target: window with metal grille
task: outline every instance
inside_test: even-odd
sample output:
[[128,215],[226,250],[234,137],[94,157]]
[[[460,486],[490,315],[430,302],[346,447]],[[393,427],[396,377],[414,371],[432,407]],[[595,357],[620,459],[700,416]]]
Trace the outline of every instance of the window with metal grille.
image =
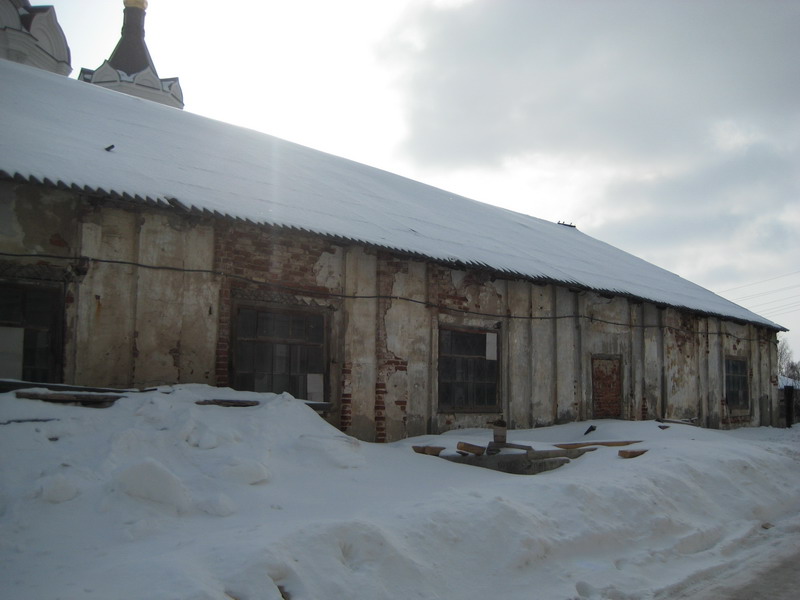
[[61,381],[63,300],[61,290],[47,287],[4,284],[0,284],[0,377],[30,381],[52,383]]
[[497,333],[485,331],[469,331],[443,328],[439,330],[439,365],[438,369],[439,408],[440,412],[496,412],[500,410],[498,395]]
[[749,411],[749,392],[748,369],[748,363],[746,359],[732,358],[725,358],[725,399],[730,411],[745,412]]
[[262,392],[287,392],[298,398],[321,402],[325,400],[325,381],[326,377],[325,358],[325,318],[322,314],[310,312],[284,312],[279,310],[238,307],[234,333],[233,380],[235,389]]

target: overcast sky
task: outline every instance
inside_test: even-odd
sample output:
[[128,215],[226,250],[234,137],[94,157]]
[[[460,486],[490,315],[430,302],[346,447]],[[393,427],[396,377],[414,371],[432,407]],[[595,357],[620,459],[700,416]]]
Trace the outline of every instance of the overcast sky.
[[[147,43],[160,77],[180,77],[187,111],[238,124],[417,179],[480,200],[553,221],[573,222],[584,232],[677,273],[793,330],[786,337],[800,360],[800,59],[800,2],[788,0],[336,0],[239,0],[235,2],[151,0],[146,19]],[[51,0],[70,44],[75,78],[81,67],[97,68],[114,50],[122,22],[123,0]]]

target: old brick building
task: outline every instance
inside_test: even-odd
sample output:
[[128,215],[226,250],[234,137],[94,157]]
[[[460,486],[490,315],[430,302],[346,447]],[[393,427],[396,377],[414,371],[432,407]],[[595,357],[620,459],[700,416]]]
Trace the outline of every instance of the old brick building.
[[114,387],[199,383],[259,391],[287,391],[301,398],[329,403],[328,419],[361,439],[382,441],[464,426],[482,426],[502,415],[514,428],[593,418],[690,418],[706,426],[777,424],[776,333],[781,327],[681,278],[566,226],[484,205],[414,181],[270,137],[0,59],[0,95],[4,131],[0,141],[0,377]]

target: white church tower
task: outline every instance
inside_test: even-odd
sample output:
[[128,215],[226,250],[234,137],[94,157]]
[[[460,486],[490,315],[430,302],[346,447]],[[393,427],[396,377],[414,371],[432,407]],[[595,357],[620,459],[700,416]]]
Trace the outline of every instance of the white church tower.
[[124,0],[124,18],[121,37],[110,57],[97,70],[82,69],[77,79],[96,84],[117,91],[182,109],[184,105],[182,91],[177,77],[163,79],[159,78],[145,42],[144,22],[147,0]]
[[26,0],[0,0],[0,58],[32,66],[62,75],[68,75],[72,70],[70,63],[70,52],[65,35],[58,22],[53,6],[33,6]]

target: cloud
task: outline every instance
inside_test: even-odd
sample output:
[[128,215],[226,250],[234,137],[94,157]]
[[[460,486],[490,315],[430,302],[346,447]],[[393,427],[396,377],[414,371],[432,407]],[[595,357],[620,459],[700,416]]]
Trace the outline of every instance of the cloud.
[[782,152],[768,145],[756,144],[743,151],[713,156],[682,171],[644,181],[625,181],[609,186],[595,208],[605,218],[589,232],[599,238],[609,240],[665,267],[708,285],[730,281],[733,274],[755,281],[772,268],[789,271],[800,254],[800,240],[797,234],[800,223],[800,177],[796,153]]
[[759,207],[759,212],[778,211],[785,205],[796,202],[800,189],[796,152],[782,152],[768,145],[758,144],[732,154],[710,154],[682,169],[641,181],[623,181],[610,186],[606,191],[607,210],[622,212],[644,200],[660,212],[668,211],[686,215],[686,209],[692,208],[691,214],[699,216],[723,213],[734,215],[750,214],[754,206]]
[[655,2],[642,0],[579,2],[544,0],[478,0],[445,8],[427,3],[410,14],[384,49],[403,70],[399,81],[409,129],[404,148],[417,162],[448,167],[494,163],[525,153],[573,154],[642,162],[715,149],[726,136],[730,144],[745,135],[780,136],[786,119],[797,119],[800,88],[800,57],[800,5],[788,2],[711,1],[689,2]]

